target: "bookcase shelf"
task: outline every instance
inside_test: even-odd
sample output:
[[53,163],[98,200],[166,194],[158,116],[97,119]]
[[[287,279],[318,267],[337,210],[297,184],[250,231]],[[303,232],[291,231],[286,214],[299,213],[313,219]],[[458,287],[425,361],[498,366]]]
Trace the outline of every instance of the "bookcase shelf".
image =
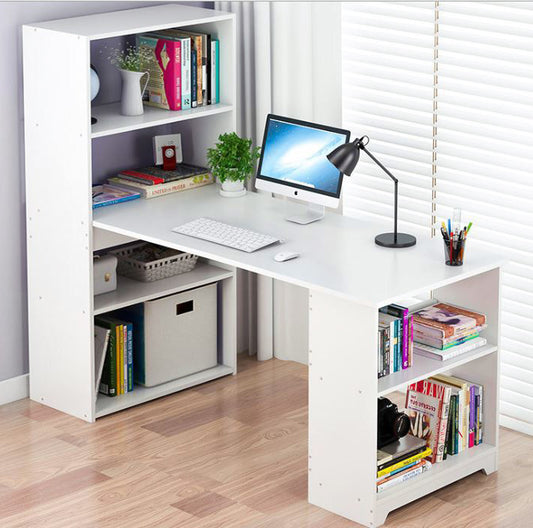
[[170,295],[188,289],[196,288],[204,285],[229,278],[233,276],[232,272],[203,262],[199,262],[192,271],[164,279],[148,282],[142,282],[119,276],[117,278],[117,289],[111,292],[94,296],[94,315],[100,314],[160,297],[164,295]]
[[498,349],[496,345],[488,344],[475,350],[445,361],[430,358],[414,354],[413,361],[413,365],[407,369],[393,373],[378,380],[378,396],[384,396],[392,392],[402,390],[410,384],[437,374],[445,372],[477,359],[493,353]]
[[124,116],[120,114],[120,103],[112,103],[104,105],[94,106],[91,111],[92,115],[98,120],[91,128],[91,137],[96,138],[162,125],[169,124],[192,119],[210,116],[233,111],[233,106],[226,104],[218,104],[199,107],[187,110],[173,111],[147,106],[144,107],[144,114],[137,116]]
[[234,370],[231,366],[220,364],[212,368],[199,372],[153,387],[144,387],[136,384],[133,391],[128,393],[113,397],[109,397],[99,394],[96,403],[96,416],[97,418],[120,411],[139,404],[179,391],[228,375],[233,374]]

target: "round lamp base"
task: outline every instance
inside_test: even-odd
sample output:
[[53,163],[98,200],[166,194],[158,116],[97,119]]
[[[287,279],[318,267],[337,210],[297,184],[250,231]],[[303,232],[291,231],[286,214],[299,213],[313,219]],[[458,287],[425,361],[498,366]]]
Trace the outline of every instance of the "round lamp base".
[[380,246],[390,248],[402,248],[414,246],[416,243],[416,238],[411,235],[403,233],[397,233],[395,242],[394,233],[383,233],[375,237],[375,243]]

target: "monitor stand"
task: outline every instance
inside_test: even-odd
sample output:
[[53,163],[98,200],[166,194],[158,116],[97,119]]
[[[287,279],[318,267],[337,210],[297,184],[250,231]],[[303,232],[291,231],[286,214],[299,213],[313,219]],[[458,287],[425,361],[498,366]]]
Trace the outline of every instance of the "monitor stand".
[[325,216],[325,206],[311,203],[307,203],[307,209],[301,214],[287,216],[284,218],[288,221],[304,225],[323,219]]

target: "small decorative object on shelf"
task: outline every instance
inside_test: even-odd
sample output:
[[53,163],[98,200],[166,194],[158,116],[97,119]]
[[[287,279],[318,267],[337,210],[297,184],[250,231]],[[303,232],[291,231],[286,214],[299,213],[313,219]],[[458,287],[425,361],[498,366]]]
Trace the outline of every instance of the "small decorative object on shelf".
[[[121,112],[122,115],[131,116],[143,115],[144,111],[142,98],[150,77],[150,74],[146,67],[149,59],[149,55],[145,49],[130,46],[124,50],[113,49],[109,59],[111,63],[115,65],[119,69],[122,79]],[[146,79],[141,90],[141,78],[146,75]]]
[[448,218],[448,228],[443,220],[440,228],[443,237],[445,261],[445,264],[451,266],[463,266],[463,261],[467,236],[473,223],[471,221],[467,226],[461,227],[461,209],[454,209],[453,222],[453,227],[451,220]]
[[[90,70],[90,79],[91,99],[92,102],[95,99],[99,92],[100,88],[100,82],[99,77],[96,70],[92,64]],[[98,120],[94,117],[91,117],[91,124],[95,124]]]
[[112,251],[113,254],[117,256],[118,260],[117,274],[144,282],[149,282],[192,271],[196,265],[198,256],[168,248],[149,243],[142,242],[137,243]]
[[208,149],[207,158],[209,166],[213,174],[220,180],[222,187],[219,192],[223,197],[239,197],[246,194],[245,183],[249,176],[253,173],[256,161],[259,159],[259,147],[252,147],[252,140],[239,137],[235,132],[230,133],[221,134],[215,147]]

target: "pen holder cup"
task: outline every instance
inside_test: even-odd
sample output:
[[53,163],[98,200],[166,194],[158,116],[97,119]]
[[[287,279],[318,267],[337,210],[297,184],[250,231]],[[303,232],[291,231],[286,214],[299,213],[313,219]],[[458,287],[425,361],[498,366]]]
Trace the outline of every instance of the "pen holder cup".
[[463,266],[463,261],[465,249],[466,239],[455,241],[452,242],[452,248],[450,249],[450,240],[443,240],[445,260],[445,264],[449,266]]

